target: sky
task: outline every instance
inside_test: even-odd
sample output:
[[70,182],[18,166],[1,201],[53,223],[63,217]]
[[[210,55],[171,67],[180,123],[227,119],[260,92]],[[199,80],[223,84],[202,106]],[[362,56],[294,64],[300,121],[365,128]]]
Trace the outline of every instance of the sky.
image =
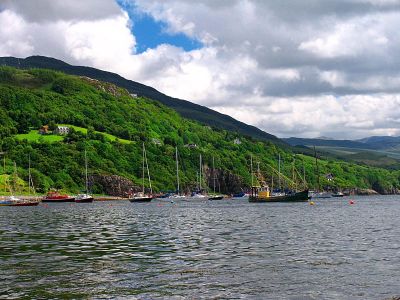
[[400,0],[272,0],[268,1],[258,0],[75,0],[0,0],[0,56],[26,57],[32,55],[42,55],[54,57],[75,65],[84,65],[115,72],[129,79],[152,86],[168,95],[201,104],[280,137],[326,137],[342,139],[355,139],[373,135],[400,135]]

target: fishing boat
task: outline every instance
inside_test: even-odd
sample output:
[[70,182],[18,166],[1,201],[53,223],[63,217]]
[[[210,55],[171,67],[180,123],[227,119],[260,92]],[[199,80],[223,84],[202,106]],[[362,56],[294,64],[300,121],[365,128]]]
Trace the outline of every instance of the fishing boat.
[[[129,198],[128,199],[131,203],[138,202],[149,202],[154,198],[152,190],[150,174],[148,165],[147,156],[144,143],[143,144],[143,148],[142,167],[142,192],[135,194]],[[145,185],[144,187],[145,179],[145,167],[147,170],[148,179],[150,190],[150,194],[146,195],[145,192]]]
[[[253,186],[253,167],[252,156],[250,161],[251,171],[251,176],[252,182],[251,193],[249,196],[249,202],[306,202],[309,200],[308,189],[306,188],[302,191],[298,192],[292,191],[281,193],[281,188],[279,190],[280,192],[277,194],[270,193],[270,190],[263,177],[258,166],[257,176],[260,182],[260,186]],[[278,158],[279,176],[279,187],[280,185],[280,176],[281,178],[280,169],[280,154]],[[293,179],[295,174],[294,169],[294,159],[293,162]]]
[[52,190],[54,191],[49,191],[45,197],[43,197],[42,202],[60,203],[63,202],[74,202],[75,200],[75,198],[70,196],[66,194],[61,194],[57,191]]
[[268,187],[252,187],[250,196],[249,197],[249,202],[307,202],[309,199],[308,193],[308,189],[298,192],[289,193],[284,195],[276,196],[270,195],[270,192]]
[[85,193],[81,194],[78,194],[75,198],[75,202],[78,203],[89,203],[93,202],[94,199],[93,196],[88,193],[88,170],[87,157],[87,153],[85,148]]

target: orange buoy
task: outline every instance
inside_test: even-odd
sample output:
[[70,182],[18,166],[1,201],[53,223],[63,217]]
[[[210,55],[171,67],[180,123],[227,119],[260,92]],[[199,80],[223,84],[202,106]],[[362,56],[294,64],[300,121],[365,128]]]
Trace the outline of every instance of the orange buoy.
[[311,202],[310,200],[309,205],[314,205],[315,204],[312,200]]

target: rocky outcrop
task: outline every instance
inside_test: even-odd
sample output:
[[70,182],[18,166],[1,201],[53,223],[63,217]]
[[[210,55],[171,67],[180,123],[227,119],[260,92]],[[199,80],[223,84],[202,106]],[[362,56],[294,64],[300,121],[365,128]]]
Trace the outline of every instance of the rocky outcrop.
[[360,189],[358,188],[354,190],[354,194],[357,195],[361,195],[365,196],[370,195],[379,195],[379,193],[372,189]]
[[131,194],[136,192],[141,191],[141,187],[134,185],[132,181],[128,179],[121,176],[115,175],[103,175],[98,174],[90,176],[90,180],[92,187],[93,192],[98,193],[102,193],[108,195],[122,197],[126,197]]
[[205,178],[209,189],[212,191],[214,187],[214,176],[215,178],[215,183],[216,189],[215,187],[216,192],[224,194],[232,194],[237,193],[243,191],[243,188],[248,189],[244,185],[242,178],[228,171],[219,169],[215,169],[215,173],[211,168],[205,168],[204,171]]

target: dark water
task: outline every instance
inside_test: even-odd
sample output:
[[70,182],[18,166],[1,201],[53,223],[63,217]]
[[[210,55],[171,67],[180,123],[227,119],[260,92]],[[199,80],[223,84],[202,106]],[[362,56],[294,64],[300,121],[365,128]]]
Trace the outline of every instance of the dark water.
[[99,202],[91,204],[52,204],[35,207],[0,207],[0,299],[52,298],[117,299],[327,299],[385,299],[400,295],[400,197],[355,197],[356,205],[348,205],[348,198],[317,201],[313,207],[305,203],[286,204],[282,203],[255,204],[242,200],[187,203],[189,202],[171,203],[158,201],[146,204],[123,202]]

